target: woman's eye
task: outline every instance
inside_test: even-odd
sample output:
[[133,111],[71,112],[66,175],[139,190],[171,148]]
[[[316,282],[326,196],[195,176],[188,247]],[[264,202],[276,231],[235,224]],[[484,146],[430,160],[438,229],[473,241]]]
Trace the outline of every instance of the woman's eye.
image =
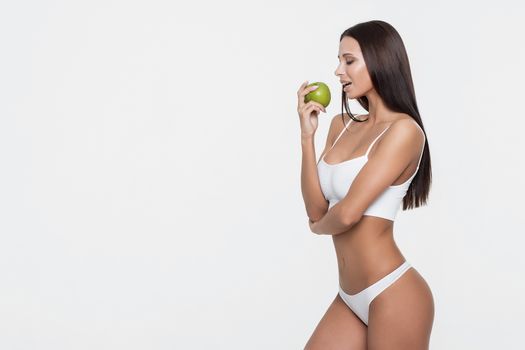
[[347,61],[346,64],[349,65],[354,61]]

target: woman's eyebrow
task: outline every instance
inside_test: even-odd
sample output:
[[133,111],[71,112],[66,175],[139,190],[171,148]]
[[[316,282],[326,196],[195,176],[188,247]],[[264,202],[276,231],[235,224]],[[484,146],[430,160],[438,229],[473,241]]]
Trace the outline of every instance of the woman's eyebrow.
[[[341,55],[341,57],[348,56],[350,56],[357,57],[350,53],[343,53],[345,54]],[[339,56],[338,57],[339,59]]]

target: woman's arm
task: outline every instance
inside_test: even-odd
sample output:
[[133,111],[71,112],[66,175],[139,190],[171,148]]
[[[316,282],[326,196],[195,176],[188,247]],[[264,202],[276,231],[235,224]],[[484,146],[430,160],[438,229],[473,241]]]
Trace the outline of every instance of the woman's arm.
[[317,221],[322,218],[328,209],[328,203],[324,197],[320,186],[315,155],[314,139],[312,135],[311,137],[301,137],[302,156],[301,179],[301,188],[307,214],[311,221]]
[[337,235],[344,232],[348,231],[356,222],[348,221],[344,214],[343,209],[340,202],[338,202],[328,210],[328,211],[320,220],[313,222],[310,219],[309,223],[311,232],[321,235]]
[[[312,221],[318,221],[327,213],[329,204],[322,193],[315,156],[314,137],[301,137],[302,157],[301,180],[301,186],[303,198],[308,217]],[[337,132],[337,127],[338,119],[342,118],[340,113],[332,118],[326,140],[325,147],[320,158],[323,156],[332,144]]]

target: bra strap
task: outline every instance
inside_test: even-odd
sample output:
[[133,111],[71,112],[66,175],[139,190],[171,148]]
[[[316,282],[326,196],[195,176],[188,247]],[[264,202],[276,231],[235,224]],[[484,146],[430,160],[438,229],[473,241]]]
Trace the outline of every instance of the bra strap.
[[375,143],[383,134],[390,126],[390,124],[386,129],[381,132],[373,141],[370,145],[365,154],[365,157],[368,158],[368,155],[371,149]]
[[[350,120],[347,125],[345,121],[344,123],[344,127],[334,142],[329,150],[331,150],[335,145],[341,136],[342,136],[344,132],[350,124],[352,120]],[[325,152],[328,153],[328,152],[329,151]]]
[[[346,123],[343,118],[344,127],[336,139],[333,143],[329,150],[322,154],[318,163],[323,159],[326,154],[333,148],[339,139],[343,134],[346,129],[347,131],[347,127],[352,123],[353,119],[350,118],[349,122],[347,123]],[[355,116],[360,116],[358,115],[357,115]]]

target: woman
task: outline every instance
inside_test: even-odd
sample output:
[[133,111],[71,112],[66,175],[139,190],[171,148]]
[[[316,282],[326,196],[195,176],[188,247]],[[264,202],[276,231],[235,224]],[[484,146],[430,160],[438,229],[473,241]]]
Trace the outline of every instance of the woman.
[[[315,158],[314,135],[318,125],[318,115],[326,109],[314,100],[304,104],[304,96],[314,89],[305,82],[298,91],[298,111],[300,118],[303,156],[301,179],[302,191],[312,233],[332,235],[338,262],[339,274],[339,292],[307,342],[305,349],[388,349],[419,350],[428,349],[434,316],[434,299],[428,284],[403,255],[396,244],[393,235],[394,220],[402,202],[404,211],[426,203],[431,181],[431,167],[428,143],[416,102],[409,62],[403,42],[397,31],[389,23],[376,20],[358,24],[344,31],[340,38],[338,58],[340,62],[335,73],[343,85],[342,100],[346,112],[333,117],[324,150],[317,165]],[[356,116],[350,113],[347,98],[356,99],[369,114]]]

